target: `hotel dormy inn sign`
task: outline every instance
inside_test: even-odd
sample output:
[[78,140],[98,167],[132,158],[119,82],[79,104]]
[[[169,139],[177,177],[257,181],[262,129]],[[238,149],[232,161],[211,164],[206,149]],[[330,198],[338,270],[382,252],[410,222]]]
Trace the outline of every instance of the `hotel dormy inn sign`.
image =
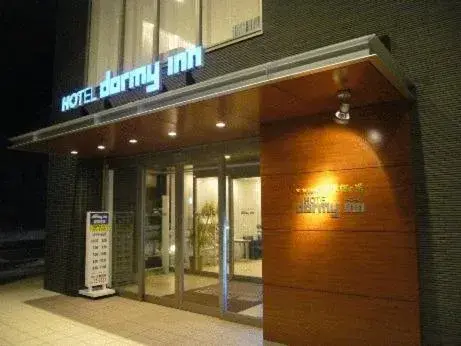
[[[333,218],[339,218],[341,213],[354,214],[360,214],[365,212],[365,203],[363,200],[363,196],[365,189],[363,183],[359,183],[355,184],[330,184],[312,188],[296,188],[296,193],[302,195],[302,199],[297,206],[296,212],[303,214],[328,214]],[[342,204],[339,200],[339,195],[346,195],[345,201]]]
[[[112,71],[107,71],[105,75],[105,79],[97,86],[88,87],[63,97],[61,103],[61,111],[63,112],[80,107],[107,97],[119,94],[126,91],[140,87],[145,87],[145,93],[152,93],[160,91],[161,80],[160,63],[158,60],[150,64],[145,65],[123,73],[119,75],[112,75]],[[200,46],[187,49],[185,51],[172,55],[167,58],[167,76],[171,76],[203,66],[203,50]]]

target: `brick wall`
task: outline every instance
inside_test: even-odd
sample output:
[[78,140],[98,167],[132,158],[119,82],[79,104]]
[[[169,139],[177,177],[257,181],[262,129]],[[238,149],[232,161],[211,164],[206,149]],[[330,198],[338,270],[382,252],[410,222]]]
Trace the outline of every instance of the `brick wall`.
[[[461,3],[455,0],[427,1],[345,1],[263,0],[263,35],[209,53],[206,57],[206,67],[194,73],[194,77],[199,81],[276,59],[372,33],[390,36],[393,56],[417,87],[418,102],[412,118],[414,151],[413,155],[416,189],[417,225],[419,233],[419,254],[422,338],[422,344],[456,344],[461,338],[461,273],[459,269],[461,261],[461,196],[459,192],[461,176],[461,147],[459,143],[461,128],[458,112],[461,95],[459,84],[461,73],[458,64],[461,49],[459,23],[461,19]],[[86,18],[87,0],[73,1],[71,5],[65,5],[68,1],[61,0],[58,8],[61,12],[58,27],[56,78],[55,98],[63,92],[67,92],[81,87],[85,48],[82,36],[86,30]],[[49,198],[48,232],[55,235],[51,243],[62,244],[63,240],[57,229],[68,226],[70,215],[69,199],[74,195],[64,187],[63,194],[59,195],[51,190]],[[60,259],[66,259],[65,253],[59,248],[48,260],[50,266],[59,266]],[[73,163],[60,164],[52,163],[49,165],[57,170],[72,169]],[[143,96],[132,92],[118,102],[126,102]],[[58,178],[50,178],[49,187],[64,186]],[[63,204],[63,208],[59,209],[60,219],[52,215],[59,211],[52,208],[58,204],[57,197]],[[177,87],[185,84],[183,80],[172,80],[169,87]],[[59,116],[54,115],[53,122],[68,120],[71,115]],[[73,180],[71,174],[64,179]],[[61,283],[57,282],[52,284],[60,287]]]
[[54,291],[66,294],[76,295],[79,289],[84,287],[85,253],[85,234],[86,212],[92,210],[99,210],[101,206],[101,189],[102,169],[101,162],[88,160],[78,160],[72,157],[51,156],[49,162],[46,231],[45,260],[46,258],[45,288]]
[[[137,198],[137,170],[136,166],[128,166],[121,168],[116,168],[114,171],[114,213],[132,213],[133,227],[131,234],[131,241],[129,242],[132,246],[132,250],[130,260],[132,268],[131,273],[137,273],[137,263],[135,255],[137,252],[138,242],[136,237],[135,226],[136,196]],[[125,274],[115,278],[120,282],[127,282],[131,281],[133,277],[128,275],[128,271],[125,271]],[[114,237],[119,236],[117,226],[114,229]],[[113,260],[116,261],[116,254],[114,249]],[[118,267],[114,261],[114,267]],[[114,282],[116,285],[118,282]]]

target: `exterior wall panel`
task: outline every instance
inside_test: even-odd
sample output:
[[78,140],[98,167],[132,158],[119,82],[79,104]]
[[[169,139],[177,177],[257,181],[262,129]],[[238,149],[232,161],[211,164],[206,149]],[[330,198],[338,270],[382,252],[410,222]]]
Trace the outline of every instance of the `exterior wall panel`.
[[[264,335],[267,340],[296,345],[322,343],[336,345],[373,345],[398,343],[402,345],[411,345],[420,343],[419,316],[419,292],[412,170],[409,143],[410,138],[409,115],[407,107],[387,104],[352,110],[352,118],[347,126],[335,124],[331,114],[320,114],[261,124],[261,139],[262,221],[264,235],[264,263],[263,267],[264,289]],[[337,216],[325,212],[299,213],[299,206],[306,196],[311,198],[325,197],[326,203],[339,203]],[[364,202],[364,211],[351,213],[346,211],[346,204],[349,200]],[[306,195],[298,190],[318,189],[323,192]],[[369,131],[379,133],[380,142],[372,139]],[[333,186],[343,186],[343,190],[329,189]],[[360,184],[361,189],[351,188]]]
[[70,157],[52,156],[49,161],[48,181],[47,216],[46,222],[45,267],[45,288],[54,291],[65,294],[78,295],[78,290],[84,287],[85,257],[86,212],[92,210],[99,210],[101,206],[101,195],[102,169],[101,162],[96,161],[80,160]]

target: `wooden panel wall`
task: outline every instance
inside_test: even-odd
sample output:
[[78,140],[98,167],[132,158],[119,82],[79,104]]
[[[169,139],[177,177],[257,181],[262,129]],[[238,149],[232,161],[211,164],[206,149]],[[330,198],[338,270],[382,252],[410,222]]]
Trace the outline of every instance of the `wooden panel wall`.
[[[384,104],[351,111],[352,119],[347,126],[335,124],[331,114],[295,118],[261,125],[261,138],[262,214],[264,234],[263,276],[264,280],[264,339],[292,345],[390,345],[419,345],[419,309],[415,217],[410,155],[410,114],[404,105]],[[343,206],[346,198],[359,198],[365,202],[365,213],[346,213],[341,210],[338,219],[328,214],[297,213],[296,209],[303,197],[298,188],[312,188],[324,184],[353,184],[363,183],[363,192],[336,192],[332,198]]]

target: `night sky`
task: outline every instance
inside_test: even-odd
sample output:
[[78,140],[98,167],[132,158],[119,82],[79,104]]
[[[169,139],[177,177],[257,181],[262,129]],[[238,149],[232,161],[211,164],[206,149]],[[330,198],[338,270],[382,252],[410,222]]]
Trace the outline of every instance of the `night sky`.
[[0,232],[12,231],[20,229],[35,229],[44,227],[45,219],[47,156],[7,150],[8,143],[7,138],[46,126],[51,108],[53,64],[55,33],[55,0],[0,0],[1,42],[1,81],[0,85],[1,93],[0,160]]

